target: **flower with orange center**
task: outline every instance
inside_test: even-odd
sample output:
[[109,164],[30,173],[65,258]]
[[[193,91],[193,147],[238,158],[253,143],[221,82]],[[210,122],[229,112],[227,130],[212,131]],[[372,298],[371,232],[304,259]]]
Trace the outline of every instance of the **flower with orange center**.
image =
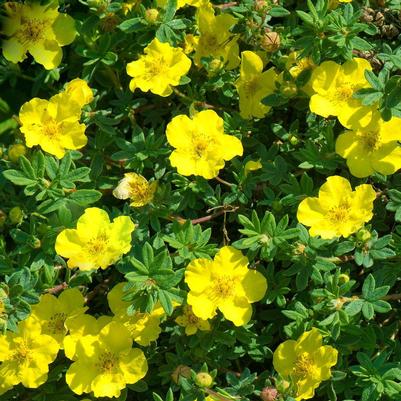
[[218,309],[222,312],[225,318],[231,321],[237,326],[245,325],[250,319],[252,314],[252,308],[251,304],[262,299],[267,289],[267,282],[264,276],[260,272],[248,268],[248,259],[238,250],[229,246],[224,246],[216,255],[213,261],[206,259],[195,259],[187,266],[185,274],[185,281],[188,285],[190,289],[187,299],[188,304],[191,306],[194,314],[201,319],[206,320],[215,316]]

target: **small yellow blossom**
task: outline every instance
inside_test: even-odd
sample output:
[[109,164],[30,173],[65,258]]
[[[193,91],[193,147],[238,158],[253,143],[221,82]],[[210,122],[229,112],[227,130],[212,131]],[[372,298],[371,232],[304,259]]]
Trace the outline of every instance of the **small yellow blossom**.
[[57,355],[59,348],[58,342],[50,336],[41,334],[41,325],[34,319],[28,318],[27,320],[20,322],[16,333],[9,331],[4,335],[0,335],[0,361],[2,362],[0,366],[0,395],[19,383],[28,388],[37,388],[46,381],[50,363],[54,361]]
[[205,331],[210,331],[211,327],[209,321],[202,319],[198,317],[194,314],[190,305],[185,305],[183,308],[182,315],[180,315],[175,319],[176,323],[185,328],[185,334],[189,336],[195,334],[198,330]]
[[241,116],[246,119],[250,119],[253,117],[261,118],[265,116],[271,108],[261,103],[261,102],[266,96],[273,93],[276,88],[275,83],[277,79],[277,75],[273,67],[263,73],[263,61],[256,53],[249,51],[244,51],[241,55],[241,60],[240,77],[235,83],[239,96],[239,104]]
[[65,88],[65,92],[68,96],[69,100],[73,101],[79,104],[81,108],[87,104],[91,103],[94,97],[92,89],[90,88],[85,80],[77,78],[67,83]]
[[70,289],[64,290],[58,298],[53,295],[49,294],[42,295],[38,304],[34,305],[32,309],[31,317],[38,320],[42,328],[41,332],[54,338],[62,349],[63,340],[67,332],[66,322],[69,320],[74,319],[78,316],[83,314],[88,308],[83,306],[85,301],[83,296],[79,290],[74,288],[75,289]]
[[209,179],[216,177],[225,164],[225,162],[243,154],[243,149],[241,141],[236,137],[224,134],[223,119],[218,116],[213,110],[206,110],[198,113],[191,119],[185,115],[179,115],[173,118],[171,122],[167,125],[166,131],[167,139],[170,145],[176,148],[170,156],[170,161],[172,166],[177,168],[178,173],[185,176],[196,175]]
[[156,304],[155,307],[151,313],[146,313],[135,311],[132,315],[128,315],[127,309],[130,304],[122,300],[123,292],[123,288],[127,283],[119,283],[109,292],[107,296],[110,308],[114,315],[113,320],[123,324],[128,330],[132,339],[137,343],[143,346],[147,346],[158,338],[161,332],[160,323],[161,323],[161,319],[164,315],[164,311],[160,304]]
[[184,43],[183,48],[185,54],[189,54],[196,50],[197,46],[199,42],[199,36],[198,36],[191,34],[186,34],[184,39]]
[[70,100],[69,96],[65,91],[52,97],[48,100],[38,98],[34,98],[23,104],[20,110],[19,117],[21,124],[20,130],[24,134],[27,146],[31,147],[38,145],[45,151],[56,156],[59,159],[63,157],[67,149],[75,150],[84,147],[87,143],[87,138],[85,134],[86,125],[79,123],[81,108],[79,103]]
[[331,376],[330,368],[337,363],[338,354],[337,350],[330,346],[322,345],[322,336],[316,328],[312,328],[312,330],[305,332],[296,340],[288,340],[278,346],[273,355],[273,365],[276,371],[286,380],[294,384],[295,399],[298,401],[313,398],[315,390],[319,386],[322,381],[328,380]]
[[84,213],[78,220],[76,229],[65,229],[57,236],[55,247],[57,254],[69,259],[67,263],[68,267],[73,268],[77,267],[83,270],[90,270],[100,268],[104,269],[113,264],[124,254],[128,252],[131,248],[131,234],[136,227],[129,216],[122,216],[116,217],[111,223],[108,214],[103,210],[95,207],[93,208],[87,208]]
[[156,37],[144,50],[144,54],[137,60],[127,64],[127,74],[133,78],[130,82],[129,88],[133,93],[137,87],[144,92],[150,91],[155,94],[165,97],[169,96],[172,92],[172,86],[178,86],[181,79],[189,70],[191,66],[191,60],[186,56],[181,48],[176,48],[167,43],[162,43]]
[[251,171],[256,171],[262,168],[262,164],[260,160],[255,161],[251,160],[245,164],[244,170],[244,174],[246,175]]
[[310,110],[316,114],[325,117],[336,116],[340,122],[344,127],[349,128],[368,125],[372,118],[373,107],[363,106],[358,99],[353,98],[353,94],[360,89],[371,87],[366,79],[364,74],[366,70],[371,70],[371,65],[367,60],[360,58],[355,58],[340,65],[332,61],[325,61],[321,65],[314,69],[310,82],[315,93],[310,100]]
[[[148,368],[146,359],[142,351],[136,348],[132,348],[132,340],[127,329],[121,324],[117,322],[111,322],[102,328],[97,336],[86,335],[80,338],[74,350],[74,361],[66,372],[66,381],[72,391],[79,395],[83,393],[93,393],[95,398],[102,397],[119,397],[123,389],[129,384],[134,384],[146,375]],[[70,352],[66,347],[67,353]]]
[[248,268],[248,260],[241,252],[230,246],[225,246],[219,250],[213,261],[206,259],[196,259],[190,262],[186,269],[185,276],[185,281],[188,285],[190,289],[187,299],[188,304],[192,306],[193,312],[196,316],[204,320],[214,317],[218,308],[221,311],[226,319],[231,321],[237,326],[242,326],[249,322],[252,314],[252,308],[251,304],[262,299],[267,289],[267,282],[264,276],[260,272]]
[[312,236],[320,235],[324,239],[329,239],[342,236],[347,237],[359,230],[362,226],[372,218],[373,214],[373,202],[376,198],[376,194],[372,186],[368,184],[363,184],[356,187],[354,192],[348,180],[340,176],[332,176],[327,178],[326,183],[321,186],[318,197],[309,197],[303,200],[298,207],[297,216],[299,222],[310,227],[309,231]]
[[[286,68],[294,80],[299,77],[302,72],[310,70],[312,72],[316,67],[313,61],[310,57],[306,57],[300,58],[298,53],[294,51],[290,53],[287,59],[286,64]],[[311,83],[311,79],[309,78],[308,82],[301,88],[303,92],[305,92],[308,96],[312,96],[314,93]]]
[[197,12],[197,18],[200,34],[199,41],[194,58],[195,65],[202,66],[201,59],[205,57],[212,57],[219,60],[223,60],[228,70],[236,68],[240,64],[239,53],[239,47],[238,42],[239,36],[232,33],[228,30],[236,24],[237,19],[231,15],[227,14],[222,14],[215,17],[213,7],[202,5]]
[[128,14],[132,9],[140,4],[141,0],[127,0],[123,2],[121,6],[123,11],[124,15]]
[[336,152],[341,156],[347,159],[347,164],[352,175],[359,178],[366,177],[376,172],[386,175],[392,174],[401,168],[401,148],[399,144],[401,140],[401,119],[395,117],[385,123],[378,115],[367,127],[345,132],[338,137],[336,143]]
[[119,183],[117,187],[113,190],[113,194],[116,198],[121,199],[130,199],[131,203],[129,204],[133,207],[141,207],[146,205],[152,202],[155,192],[157,188],[157,183],[158,182],[154,181],[150,183],[141,175],[134,173],[125,173],[123,179]]
[[75,23],[73,19],[66,14],[58,12],[58,1],[55,0],[46,5],[42,5],[38,2],[16,3],[18,2],[6,2],[4,6],[5,16],[1,18],[1,33],[7,38],[2,41],[2,49],[4,57],[11,62],[16,63],[23,61],[26,57],[27,51],[31,54],[37,63],[41,64],[48,70],[55,68],[60,64],[63,55],[61,47],[72,43],[76,36]]

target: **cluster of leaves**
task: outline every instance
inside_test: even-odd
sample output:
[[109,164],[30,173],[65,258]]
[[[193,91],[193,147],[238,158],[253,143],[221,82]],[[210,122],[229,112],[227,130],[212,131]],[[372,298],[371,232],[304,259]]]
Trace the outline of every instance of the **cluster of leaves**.
[[[306,97],[301,94],[290,97],[282,91],[264,100],[274,111],[261,120],[245,121],[239,116],[235,71],[213,71],[194,67],[178,91],[167,99],[139,91],[129,92],[125,66],[143,52],[143,47],[155,36],[176,46],[184,44],[185,33],[196,33],[194,7],[176,9],[177,1],[168,1],[154,22],[146,18],[146,9],[157,7],[155,2],[145,0],[124,14],[122,0],[72,0],[59,3],[77,22],[80,37],[64,50],[64,64],[50,72],[28,59],[17,66],[0,57],[0,321],[2,329],[14,330],[43,292],[79,286],[86,295],[92,315],[101,315],[106,307],[104,296],[115,283],[128,280],[126,299],[134,310],[149,311],[159,301],[169,316],[162,325],[163,331],[158,341],[145,349],[150,371],[145,379],[123,391],[119,401],[143,396],[156,401],[191,400],[218,393],[219,400],[258,400],[263,388],[276,385],[271,355],[279,344],[289,338],[295,338],[312,327],[317,327],[340,353],[332,378],[317,389],[316,400],[398,401],[401,393],[401,347],[398,339],[401,319],[401,175],[385,176],[375,174],[365,180],[377,189],[373,221],[360,232],[346,239],[325,240],[311,236],[296,218],[297,205],[306,196],[314,195],[329,174],[351,177],[344,161],[335,155],[334,139],[343,129],[334,120],[318,118],[309,111]],[[247,0],[236,2],[213,1],[217,7],[236,16],[241,50],[263,51],[263,36],[267,30],[279,33],[282,44],[267,55],[269,63],[281,71],[284,59],[293,49],[319,63],[330,58],[341,63],[357,54],[376,62],[375,71],[365,73],[372,89],[362,89],[355,95],[366,105],[379,101],[383,119],[401,115],[401,47],[397,38],[384,40],[374,21],[363,21],[364,5],[391,14],[398,29],[400,1],[356,1],[331,9],[327,0],[308,1],[286,0]],[[251,323],[239,328],[217,316],[212,323],[212,330],[187,337],[174,320],[178,312],[172,307],[183,302],[187,289],[183,280],[186,265],[195,258],[211,258],[224,243],[239,248],[269,281],[266,297],[255,306]],[[60,161],[36,148],[15,159],[10,149],[23,142],[16,117],[22,104],[35,96],[49,99],[66,82],[78,76],[87,80],[96,93],[93,109],[84,116],[89,142],[83,150],[69,152]],[[244,156],[229,162],[217,180],[179,176],[169,163],[165,127],[173,116],[204,107],[215,109],[225,119],[225,131],[242,138]],[[113,267],[93,273],[70,270],[54,250],[55,237],[63,228],[71,228],[88,205],[101,207],[112,215],[129,215],[137,226],[133,234],[133,249]],[[17,387],[0,400],[79,400],[64,383],[65,361],[60,358],[52,365],[48,382],[36,390]],[[159,182],[153,204],[140,208],[130,208],[128,203],[114,198],[111,193],[125,172],[134,171]],[[171,378],[180,366],[189,366],[194,372],[205,371],[204,363],[210,371],[216,370],[215,386],[206,394],[190,376],[176,382]],[[248,160],[261,160],[263,167],[255,171],[244,171]],[[298,76],[296,86],[301,87],[309,76]],[[361,182],[351,178],[352,185]]]

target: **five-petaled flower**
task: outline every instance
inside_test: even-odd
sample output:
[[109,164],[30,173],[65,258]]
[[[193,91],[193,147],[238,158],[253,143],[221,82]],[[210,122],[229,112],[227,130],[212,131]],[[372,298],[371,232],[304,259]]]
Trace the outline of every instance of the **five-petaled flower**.
[[41,333],[41,327],[39,323],[36,319],[29,318],[19,323],[17,332],[7,331],[5,335],[0,335],[0,361],[2,362],[0,366],[0,395],[4,393],[21,382],[24,387],[35,388],[46,382],[49,369],[49,364],[54,361],[59,350],[59,346],[56,340],[50,336]]
[[376,197],[376,194],[372,186],[368,184],[363,184],[356,187],[354,192],[348,180],[340,176],[330,176],[327,180],[320,188],[318,197],[309,197],[305,199],[299,204],[297,214],[298,221],[303,224],[312,227],[308,230],[313,237],[319,235],[324,239],[329,239],[342,236],[347,237],[359,230],[362,226],[372,218],[373,214],[373,203]]
[[144,206],[148,204],[153,201],[154,194],[157,188],[157,182],[153,181],[149,183],[142,175],[135,173],[125,173],[123,179],[119,181],[117,187],[113,190],[113,194],[116,198],[121,199],[130,199],[130,206],[135,207],[140,207]]
[[57,254],[69,259],[67,263],[68,267],[73,268],[77,267],[83,270],[90,270],[100,268],[104,269],[113,264],[124,254],[128,252],[131,248],[131,234],[136,227],[129,216],[122,216],[116,217],[111,223],[107,211],[94,207],[92,208],[87,208],[84,213],[78,220],[76,229],[65,229],[59,233],[56,239],[55,247]]
[[[127,329],[121,324],[117,322],[112,322],[104,326],[97,335],[90,335],[82,336],[74,347],[73,362],[67,371],[66,376],[66,381],[72,391],[79,395],[83,393],[89,393],[93,392],[94,397],[119,397],[123,389],[129,384],[134,384],[146,375],[148,368],[146,359],[142,351],[136,348],[132,348],[132,340]],[[65,344],[66,350],[69,355],[68,344]]]
[[374,106],[363,106],[360,100],[353,97],[354,93],[360,89],[371,87],[365,77],[365,71],[371,71],[371,65],[367,60],[360,58],[355,58],[340,65],[332,61],[326,61],[313,70],[312,76],[310,82],[315,93],[311,96],[310,103],[310,110],[316,114],[325,117],[336,116],[342,125],[347,128],[364,127],[371,122]]
[[392,174],[401,168],[401,148],[399,144],[401,140],[401,119],[394,117],[390,120],[385,122],[377,115],[367,127],[345,132],[338,137],[336,143],[336,152],[341,156],[345,158],[351,173],[356,177],[361,178],[366,177],[376,172],[386,175]]
[[322,345],[322,336],[316,328],[312,328],[312,330],[305,332],[296,340],[288,340],[278,346],[273,355],[273,365],[275,369],[283,378],[291,383],[294,387],[295,399],[298,401],[312,398],[316,389],[322,381],[328,380],[331,376],[330,368],[337,363],[338,351],[330,346]]
[[212,59],[221,60],[229,70],[236,68],[240,63],[238,42],[239,36],[230,32],[230,28],[236,24],[237,19],[231,15],[227,14],[223,14],[215,16],[213,7],[209,5],[204,5],[197,10],[197,18],[200,34],[199,39],[194,58],[194,62],[199,68],[202,64],[201,59],[211,57]]
[[67,84],[65,90],[53,96],[48,100],[38,98],[34,98],[23,104],[20,110],[19,117],[21,125],[20,130],[24,134],[27,146],[32,147],[38,145],[45,151],[56,156],[58,159],[62,158],[68,149],[72,150],[79,149],[85,146],[88,140],[85,135],[86,125],[79,122],[83,106],[92,101],[93,97],[92,91],[84,80],[76,79]]
[[74,288],[64,290],[58,298],[50,294],[45,294],[41,296],[39,303],[33,306],[32,309],[31,317],[37,320],[41,326],[41,331],[42,333],[50,336],[56,340],[62,349],[63,344],[63,340],[68,330],[67,327],[67,322],[83,314],[87,309],[84,305],[84,297],[78,289]]
[[186,176],[192,175],[197,175],[209,179],[216,177],[225,164],[225,162],[243,154],[243,149],[241,141],[237,138],[224,133],[224,121],[212,110],[205,110],[196,114],[192,119],[185,115],[179,115],[173,118],[171,122],[167,125],[166,131],[167,139],[170,145],[176,148],[170,156],[170,161],[172,166],[177,168],[179,173]]
[[256,53],[249,51],[244,51],[241,55],[241,60],[240,77],[235,83],[239,96],[239,105],[241,116],[246,119],[249,119],[253,117],[261,118],[265,116],[271,108],[265,105],[261,102],[267,95],[272,94],[275,90],[275,83],[278,77],[273,68],[263,72],[263,61]]
[[182,77],[187,74],[191,66],[191,60],[187,57],[182,49],[173,47],[168,43],[161,42],[155,37],[144,50],[144,54],[137,60],[127,64],[127,74],[132,77],[129,87],[133,93],[137,87],[144,92],[150,91],[155,94],[163,97],[167,97],[173,92],[172,87],[179,85]]
[[61,47],[72,43],[76,36],[75,23],[73,19],[66,14],[58,12],[58,0],[53,0],[44,6],[37,2],[20,3],[14,2],[6,2],[4,7],[5,11],[5,16],[1,18],[2,25],[1,32],[6,38],[2,43],[2,49],[4,57],[11,62],[16,63],[23,61],[26,57],[27,52],[31,54],[36,62],[43,65],[48,70],[55,68],[60,64],[63,55]]
[[230,246],[225,246],[219,250],[213,261],[206,259],[196,259],[190,262],[186,269],[185,276],[185,281],[188,285],[190,289],[187,299],[187,303],[191,306],[194,314],[201,319],[206,320],[215,316],[218,308],[221,311],[226,319],[231,321],[237,326],[245,325],[251,318],[252,312],[252,308],[251,304],[262,299],[267,289],[267,282],[264,276],[260,272],[248,268],[248,259],[238,250]]

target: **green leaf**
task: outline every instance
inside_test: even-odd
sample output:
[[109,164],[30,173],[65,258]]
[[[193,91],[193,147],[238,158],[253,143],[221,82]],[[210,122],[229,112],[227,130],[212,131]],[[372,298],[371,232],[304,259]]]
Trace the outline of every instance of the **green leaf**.
[[82,206],[85,206],[96,202],[102,197],[102,193],[98,191],[94,190],[81,189],[83,190],[78,190],[74,192],[72,192],[68,199]]
[[34,179],[28,178],[23,172],[16,170],[7,170],[3,172],[4,177],[16,185],[24,186],[29,185],[35,184],[38,182]]

